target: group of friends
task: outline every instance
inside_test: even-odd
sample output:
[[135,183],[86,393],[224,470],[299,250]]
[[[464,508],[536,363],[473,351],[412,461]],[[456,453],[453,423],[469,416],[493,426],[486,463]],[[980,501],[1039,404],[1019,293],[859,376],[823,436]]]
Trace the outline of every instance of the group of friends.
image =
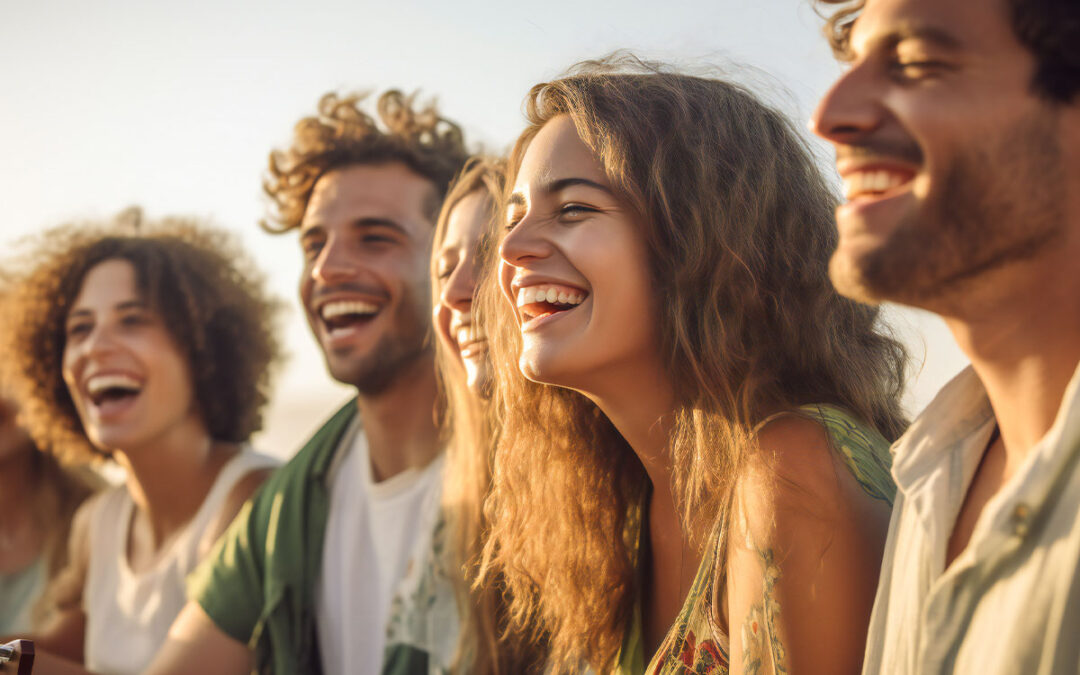
[[[275,321],[281,303],[265,293],[262,274],[229,237],[205,223],[124,213],[112,222],[58,227],[3,269],[0,583],[0,640],[32,638],[35,674],[441,673],[793,674],[1073,673],[1080,667],[1080,92],[1080,6],[1072,0],[824,0],[828,39],[847,67],[816,108],[811,129],[834,146],[844,193],[840,200],[794,123],[744,86],[618,55],[580,64],[525,96],[527,126],[505,158],[471,154],[460,127],[414,95],[324,96],[284,149],[272,151],[263,185],[272,205],[264,230],[296,236],[304,260],[298,296],[331,376],[357,391],[285,466],[251,449],[280,354]],[[907,355],[880,315],[879,302],[896,302],[940,314],[971,362],[911,424],[901,407]],[[125,469],[125,484],[105,489],[72,466],[109,458]]]

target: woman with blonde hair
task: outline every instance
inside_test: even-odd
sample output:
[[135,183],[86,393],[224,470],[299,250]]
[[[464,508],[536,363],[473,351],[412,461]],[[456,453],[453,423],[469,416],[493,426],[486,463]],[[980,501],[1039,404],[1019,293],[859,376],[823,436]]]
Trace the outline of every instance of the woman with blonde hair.
[[398,665],[418,661],[449,672],[489,675],[527,673],[540,667],[539,646],[517,633],[508,633],[504,601],[498,583],[479,583],[476,575],[488,526],[482,507],[491,487],[491,461],[498,430],[490,412],[491,374],[486,335],[479,317],[473,312],[476,284],[491,256],[490,241],[498,214],[497,207],[505,186],[505,160],[474,155],[452,183],[437,220],[433,241],[431,267],[434,331],[436,335],[436,363],[440,387],[440,427],[448,452],[443,482],[442,505],[430,550],[424,553],[402,583],[393,604],[385,673],[418,672]]
[[502,428],[494,461],[485,572],[500,573],[508,590],[510,627],[537,626],[548,635],[552,671],[577,672],[585,665],[600,672],[703,673],[837,673],[858,671],[894,492],[888,472],[888,444],[905,426],[899,407],[905,354],[899,343],[877,331],[878,311],[838,296],[826,273],[836,236],[832,215],[835,201],[804,142],[784,117],[737,84],[670,72],[624,58],[584,64],[563,78],[534,86],[526,100],[528,124],[510,155],[508,200],[497,284],[490,284],[489,342],[496,375],[495,402]]
[[36,672],[78,672],[56,658],[85,665],[89,671],[119,674],[144,672],[185,602],[185,578],[277,463],[246,445],[251,434],[261,426],[261,410],[267,400],[271,372],[279,353],[272,320],[279,305],[264,293],[261,277],[225,233],[180,218],[144,223],[136,210],[110,223],[56,228],[40,237],[34,250],[8,265],[13,272],[2,306],[10,329],[3,334],[4,371],[21,402],[28,431],[39,445],[65,462],[110,459],[124,469],[125,483],[87,500],[76,513],[71,529],[69,562],[53,586],[54,617],[31,637],[37,644]]

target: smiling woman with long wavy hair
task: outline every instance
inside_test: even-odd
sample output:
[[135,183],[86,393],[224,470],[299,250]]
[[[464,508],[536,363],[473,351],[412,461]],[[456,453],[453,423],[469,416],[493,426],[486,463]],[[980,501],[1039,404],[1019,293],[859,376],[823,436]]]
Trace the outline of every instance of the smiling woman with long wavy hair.
[[528,126],[511,152],[500,270],[482,291],[496,380],[495,405],[503,429],[494,460],[485,571],[505,578],[512,627],[549,636],[551,669],[638,672],[678,672],[676,664],[696,672],[847,672],[859,666],[892,497],[887,448],[905,425],[899,404],[905,355],[900,344],[880,331],[877,310],[839,297],[829,282],[826,266],[837,239],[832,216],[835,201],[802,139],[783,116],[731,82],[679,74],[624,58],[583,64],[562,78],[535,86],[526,99]]

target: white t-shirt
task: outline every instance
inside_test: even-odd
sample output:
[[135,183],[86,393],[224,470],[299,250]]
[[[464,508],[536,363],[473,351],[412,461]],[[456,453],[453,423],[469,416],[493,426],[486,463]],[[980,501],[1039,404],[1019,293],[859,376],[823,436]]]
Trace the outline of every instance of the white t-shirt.
[[136,574],[129,566],[127,545],[134,504],[126,488],[118,486],[92,497],[85,507],[90,509],[89,527],[90,557],[83,603],[86,616],[85,663],[89,670],[110,675],[135,675],[143,672],[166,639],[168,630],[186,602],[185,577],[199,564],[198,547],[206,529],[219,514],[225,500],[237,482],[254,471],[279,466],[276,459],[244,449],[223,466],[197,512],[170,543],[152,568]]
[[350,447],[335,458],[330,481],[330,507],[323,549],[322,572],[317,591],[315,610],[323,672],[329,675],[378,675],[382,666],[390,604],[395,588],[404,575],[419,537],[431,535],[425,516],[438,501],[443,460],[441,455],[422,469],[411,469],[381,482],[374,482],[366,437],[356,423],[348,435]]

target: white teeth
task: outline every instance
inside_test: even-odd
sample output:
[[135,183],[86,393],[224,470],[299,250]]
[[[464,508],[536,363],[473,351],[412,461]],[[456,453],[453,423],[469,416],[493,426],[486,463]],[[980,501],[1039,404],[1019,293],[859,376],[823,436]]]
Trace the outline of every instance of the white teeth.
[[129,376],[118,374],[104,374],[91,377],[87,382],[86,386],[88,393],[92,396],[96,396],[109,389],[116,388],[131,390],[136,392],[141,389],[141,383],[137,380]]
[[359,301],[338,301],[328,303],[321,308],[321,315],[324,320],[328,321],[341,316],[353,314],[362,315],[370,315],[375,313],[379,310],[376,305],[370,303]]
[[517,303],[519,307],[538,302],[558,303],[568,305],[577,305],[584,301],[586,294],[582,292],[576,292],[563,286],[541,285],[520,288],[517,297]]
[[877,193],[884,192],[901,185],[909,179],[906,175],[889,171],[880,170],[878,171],[860,171],[849,174],[843,180],[845,196],[849,199],[865,193]]
[[456,335],[456,339],[459,345],[464,345],[473,342],[486,339],[486,335],[482,329],[476,325],[468,325],[457,328]]

